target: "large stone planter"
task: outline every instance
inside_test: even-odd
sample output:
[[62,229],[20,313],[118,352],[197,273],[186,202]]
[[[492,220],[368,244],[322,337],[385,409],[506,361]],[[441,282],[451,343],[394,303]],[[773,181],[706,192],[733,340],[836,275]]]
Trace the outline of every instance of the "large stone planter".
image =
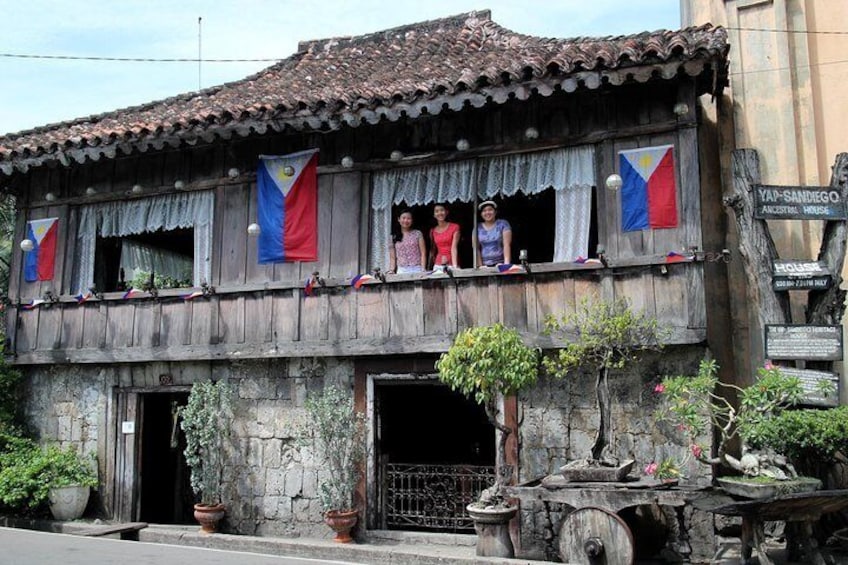
[[519,509],[515,506],[505,508],[489,507],[481,507],[471,504],[466,507],[469,514],[474,521],[476,533],[478,537],[476,552],[477,556],[510,558],[514,557],[514,547],[509,532],[509,523]]
[[746,480],[742,478],[732,478],[726,477],[716,479],[717,484],[730,495],[744,498],[757,499],[764,499],[793,493],[812,492],[820,489],[822,484],[820,480],[808,477],[800,477],[796,479],[782,481],[778,480],[769,481],[753,480]]
[[75,520],[81,518],[84,512],[88,502],[90,493],[90,487],[77,485],[75,486],[58,487],[50,490],[48,494],[49,507],[54,518],[62,521]]
[[627,460],[622,462],[616,466],[596,465],[590,465],[584,460],[572,461],[560,467],[559,471],[567,482],[621,482],[626,478],[635,464],[635,460]]

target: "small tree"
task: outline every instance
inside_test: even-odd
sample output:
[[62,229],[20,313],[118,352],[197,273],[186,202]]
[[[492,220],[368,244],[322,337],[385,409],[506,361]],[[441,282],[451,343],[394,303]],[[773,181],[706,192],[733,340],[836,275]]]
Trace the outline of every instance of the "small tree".
[[221,491],[224,457],[224,439],[229,433],[229,424],[232,418],[231,409],[232,387],[224,381],[217,382],[203,381],[194,384],[188,398],[188,403],[180,408],[181,426],[186,438],[185,459],[191,470],[190,479],[192,490],[199,496],[201,505],[213,506],[221,502]]
[[562,378],[575,369],[586,366],[594,368],[596,377],[595,389],[599,418],[597,434],[591,449],[590,463],[611,463],[603,458],[605,449],[612,443],[611,408],[612,401],[609,389],[609,370],[621,370],[637,359],[641,352],[660,350],[662,333],[656,320],[645,314],[631,311],[627,300],[621,299],[613,301],[593,301],[586,299],[580,303],[575,313],[559,317],[549,316],[546,321],[546,333],[568,342],[566,347],[557,351],[554,355],[545,357],[543,364],[549,374]]
[[501,397],[513,394],[537,382],[539,352],[525,345],[517,331],[499,324],[475,327],[464,330],[457,335],[453,344],[437,361],[436,367],[441,381],[484,407],[487,417],[499,434],[499,445],[495,488],[489,497],[492,503],[502,502],[502,488],[511,478],[512,470],[507,467],[505,458],[506,442],[512,429],[499,420],[498,402]]
[[308,396],[305,404],[308,416],[308,433],[314,441],[318,458],[326,474],[320,485],[320,500],[325,511],[348,511],[354,509],[354,496],[365,454],[365,416],[355,410],[351,395],[338,386],[331,386],[320,394]]

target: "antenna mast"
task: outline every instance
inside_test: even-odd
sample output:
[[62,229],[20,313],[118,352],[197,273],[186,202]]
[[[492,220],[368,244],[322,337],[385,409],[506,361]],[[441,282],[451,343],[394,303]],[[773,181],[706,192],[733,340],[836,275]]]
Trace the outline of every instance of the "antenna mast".
[[202,55],[202,17],[198,17],[198,91],[202,89],[201,75]]

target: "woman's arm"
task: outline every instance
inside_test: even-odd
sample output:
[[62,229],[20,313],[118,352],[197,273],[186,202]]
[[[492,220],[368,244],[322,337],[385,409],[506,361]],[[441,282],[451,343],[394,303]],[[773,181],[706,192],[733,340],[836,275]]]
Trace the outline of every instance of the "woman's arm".
[[388,273],[396,273],[396,256],[395,245],[393,241],[390,241],[389,252],[390,261]]
[[423,235],[419,231],[419,236],[418,240],[420,255],[420,264],[423,270],[427,268],[427,253],[426,246]]
[[502,232],[502,237],[503,241],[504,257],[504,264],[511,264],[511,252],[512,236],[511,227]]
[[454,268],[459,266],[458,255],[458,246],[460,238],[460,231],[458,226],[453,235],[451,245],[451,264]]

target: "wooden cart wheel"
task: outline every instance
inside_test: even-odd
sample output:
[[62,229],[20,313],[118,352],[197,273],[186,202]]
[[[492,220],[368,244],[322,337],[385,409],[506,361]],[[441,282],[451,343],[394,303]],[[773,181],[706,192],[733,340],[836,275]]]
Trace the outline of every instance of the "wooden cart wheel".
[[614,513],[595,507],[584,507],[574,511],[563,520],[559,535],[559,546],[560,556],[564,563],[586,565],[632,565],[634,560],[634,541],[630,530],[624,521]]

